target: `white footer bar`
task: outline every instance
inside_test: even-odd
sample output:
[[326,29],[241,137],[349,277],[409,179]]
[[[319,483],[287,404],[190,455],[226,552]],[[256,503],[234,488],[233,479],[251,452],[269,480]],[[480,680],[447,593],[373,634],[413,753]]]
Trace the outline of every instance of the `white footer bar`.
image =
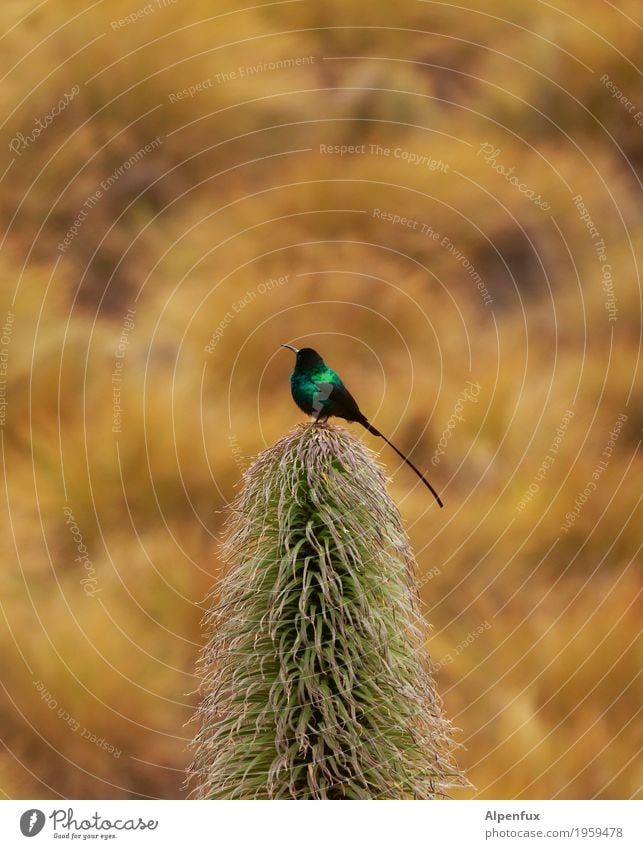
[[384,847],[388,849],[450,847],[497,847],[535,849],[573,846],[610,847],[641,849],[643,845],[643,801],[371,801],[359,802],[215,801],[51,801],[0,801],[0,845],[8,849],[79,845],[112,845],[117,849],[170,846],[174,849],[244,849],[257,846],[261,849],[352,849]]

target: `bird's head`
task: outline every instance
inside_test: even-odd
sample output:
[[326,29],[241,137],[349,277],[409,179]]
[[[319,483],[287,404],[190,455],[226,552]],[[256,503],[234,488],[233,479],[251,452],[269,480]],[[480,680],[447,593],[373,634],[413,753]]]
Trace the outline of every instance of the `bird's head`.
[[291,349],[296,355],[296,362],[295,369],[311,369],[319,365],[323,365],[323,361],[320,355],[312,348],[305,348],[299,349],[289,344],[285,344],[280,347]]

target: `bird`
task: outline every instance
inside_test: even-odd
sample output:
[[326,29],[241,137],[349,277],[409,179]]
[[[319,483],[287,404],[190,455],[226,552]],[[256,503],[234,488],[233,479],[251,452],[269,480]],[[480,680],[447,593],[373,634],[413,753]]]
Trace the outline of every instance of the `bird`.
[[384,440],[415,473],[431,492],[442,509],[443,503],[437,492],[415,465],[383,434],[373,426],[359,408],[358,404],[336,372],[326,364],[318,352],[308,347],[299,349],[289,343],[280,346],[289,349],[296,354],[295,366],[290,378],[292,397],[298,407],[305,413],[313,416],[317,422],[323,422],[332,416],[361,424],[369,433]]

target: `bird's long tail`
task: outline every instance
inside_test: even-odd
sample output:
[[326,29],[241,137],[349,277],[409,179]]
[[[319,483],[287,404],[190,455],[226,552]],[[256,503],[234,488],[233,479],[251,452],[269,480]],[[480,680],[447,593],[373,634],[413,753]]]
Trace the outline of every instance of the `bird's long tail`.
[[415,465],[385,436],[366,420],[362,422],[362,424],[369,432],[375,436],[381,437],[416,474],[431,492],[439,505],[442,509],[443,503],[433,487]]

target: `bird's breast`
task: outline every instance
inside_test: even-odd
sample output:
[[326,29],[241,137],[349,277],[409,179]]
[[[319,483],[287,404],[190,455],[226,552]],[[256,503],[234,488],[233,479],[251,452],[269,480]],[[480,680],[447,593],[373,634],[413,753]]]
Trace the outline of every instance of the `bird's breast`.
[[291,377],[291,390],[293,399],[298,406],[306,413],[311,413],[313,409],[313,403],[315,395],[318,391],[316,385],[308,375],[301,375],[293,374]]

